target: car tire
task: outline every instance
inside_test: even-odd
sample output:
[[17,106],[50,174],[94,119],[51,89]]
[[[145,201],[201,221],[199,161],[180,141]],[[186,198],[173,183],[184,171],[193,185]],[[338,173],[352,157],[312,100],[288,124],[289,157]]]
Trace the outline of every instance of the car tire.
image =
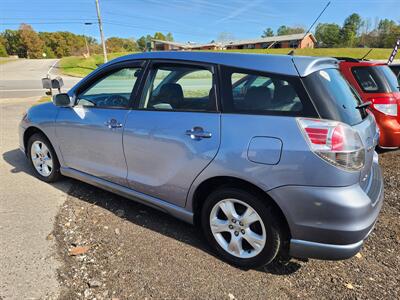
[[60,179],[61,176],[60,171],[60,165],[56,154],[50,142],[44,135],[39,133],[34,133],[29,139],[27,145],[27,154],[28,158],[33,170],[36,177],[43,181],[48,182],[54,182]]
[[[277,257],[284,239],[278,214],[274,214],[274,209],[268,205],[266,200],[249,192],[235,188],[227,187],[213,191],[206,199],[201,212],[201,223],[203,232],[207,240],[215,252],[227,262],[239,268],[256,268],[269,264]],[[233,206],[228,202],[233,203],[234,211],[236,211],[236,217],[229,220],[227,214],[234,215],[229,212],[229,207]],[[250,207],[249,213],[245,214]],[[222,229],[227,231],[218,232]]]

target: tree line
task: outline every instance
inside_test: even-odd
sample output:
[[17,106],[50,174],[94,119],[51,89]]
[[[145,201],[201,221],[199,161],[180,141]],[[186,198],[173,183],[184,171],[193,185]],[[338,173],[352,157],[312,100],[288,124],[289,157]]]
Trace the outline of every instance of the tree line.
[[[40,58],[44,56],[50,58],[61,57],[75,55],[87,55],[90,53],[101,54],[101,46],[95,38],[88,36],[75,34],[67,31],[53,32],[37,32],[28,24],[21,24],[17,30],[6,29],[4,32],[0,32],[0,56],[16,55],[22,58]],[[391,48],[400,36],[400,26],[399,22],[387,19],[374,19],[374,25],[371,19],[362,19],[360,15],[354,13],[346,18],[342,26],[335,23],[319,23],[315,29],[315,36],[317,40],[317,47],[325,47],[329,48],[340,47],[359,47],[382,48]],[[147,47],[148,43],[153,39],[170,41],[174,41],[172,33],[165,34],[157,32],[153,35],[148,34],[137,39],[131,38],[127,38],[111,37],[106,40],[106,47],[109,52],[127,52],[144,51]],[[305,29],[301,26],[291,26],[281,25],[276,32],[277,36],[301,33],[305,33]],[[221,41],[229,39],[234,39],[232,34],[228,33],[221,33],[217,40]],[[275,35],[274,31],[270,28],[266,28],[262,34],[262,37],[271,37]]]
[[[315,36],[317,40],[317,46],[320,47],[332,48],[339,47],[359,47],[382,48],[391,48],[395,45],[396,40],[400,38],[400,26],[399,22],[387,19],[374,19],[374,25],[371,19],[362,19],[360,15],[355,12],[346,18],[342,26],[335,23],[319,23],[315,29]],[[276,35],[284,35],[300,33],[305,33],[305,28],[300,26],[292,27],[283,25],[278,28]],[[274,36],[274,31],[270,28],[266,28],[262,34],[262,37],[269,37]]]
[[[95,38],[88,36],[75,34],[67,31],[53,32],[36,32],[29,24],[21,24],[17,30],[6,29],[5,31],[0,33],[0,56],[16,55],[21,58],[40,58],[44,57],[51,58],[60,58],[66,56],[79,55],[98,54],[102,51],[101,46]],[[127,38],[111,37],[106,40],[106,45],[107,51],[111,53],[116,52],[128,52],[143,51],[146,49],[147,43],[154,39],[173,41],[173,35],[170,33],[165,34],[157,32],[153,35],[149,35],[143,36],[136,40],[132,38]]]

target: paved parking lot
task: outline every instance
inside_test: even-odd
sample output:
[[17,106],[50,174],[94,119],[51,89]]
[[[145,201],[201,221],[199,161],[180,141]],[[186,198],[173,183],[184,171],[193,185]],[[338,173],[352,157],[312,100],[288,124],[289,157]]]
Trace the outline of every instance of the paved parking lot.
[[59,292],[59,287],[56,275],[56,271],[60,264],[56,257],[54,240],[46,240],[47,235],[52,231],[55,217],[69,190],[69,182],[65,181],[55,185],[49,185],[31,176],[31,171],[23,154],[18,148],[18,123],[26,109],[36,102],[36,98],[30,99],[0,99],[0,229],[0,299],[26,299],[30,298],[41,299],[50,297],[55,298]]

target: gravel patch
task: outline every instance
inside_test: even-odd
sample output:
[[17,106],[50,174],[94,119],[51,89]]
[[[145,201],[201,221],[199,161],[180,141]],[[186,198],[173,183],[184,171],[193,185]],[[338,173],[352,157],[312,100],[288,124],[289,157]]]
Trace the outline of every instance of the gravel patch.
[[384,205],[375,229],[358,255],[348,260],[335,262],[312,260],[306,262],[294,260],[285,265],[279,264],[256,270],[241,270],[224,263],[212,254],[197,229],[160,212],[88,185],[75,181],[68,198],[58,214],[55,224],[54,234],[58,247],[58,253],[64,265],[57,271],[62,288],[61,299],[74,299],[78,298],[95,299],[161,298],[210,299],[291,299],[295,298],[308,299],[400,299],[400,202],[400,151],[380,153],[380,162],[384,172],[386,193]]

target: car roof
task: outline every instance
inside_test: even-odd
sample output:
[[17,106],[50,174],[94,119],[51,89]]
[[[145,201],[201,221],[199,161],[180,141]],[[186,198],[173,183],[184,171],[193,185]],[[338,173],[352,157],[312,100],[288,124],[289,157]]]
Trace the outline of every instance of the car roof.
[[338,68],[338,60],[333,58],[325,57],[296,56],[286,55],[258,54],[250,54],[217,52],[175,51],[158,51],[154,52],[145,52],[136,54],[132,54],[117,58],[103,66],[115,63],[134,60],[147,59],[178,60],[209,63],[248,69],[285,75],[299,76],[304,77],[318,70],[328,68]]
[[347,61],[345,60],[340,60],[340,64],[346,65],[351,67],[352,66],[366,66],[364,67],[372,66],[376,66],[387,65],[386,63],[378,61],[360,60]]

